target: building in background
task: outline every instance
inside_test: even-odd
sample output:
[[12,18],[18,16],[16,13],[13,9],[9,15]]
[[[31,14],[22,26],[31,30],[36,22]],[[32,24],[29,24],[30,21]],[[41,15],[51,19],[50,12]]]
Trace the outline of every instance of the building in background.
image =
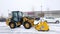
[[41,17],[42,16],[47,17],[51,16],[49,17],[60,17],[60,10],[55,10],[53,11],[41,11],[43,12],[39,11],[33,11],[29,12],[31,11],[27,12],[24,12],[25,17],[26,16],[35,17]]

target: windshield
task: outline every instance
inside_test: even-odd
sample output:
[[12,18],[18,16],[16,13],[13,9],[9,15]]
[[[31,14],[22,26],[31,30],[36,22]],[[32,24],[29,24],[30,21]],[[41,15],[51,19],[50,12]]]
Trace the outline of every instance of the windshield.
[[23,15],[23,13],[21,12],[19,12],[19,16],[22,17]]
[[52,17],[46,17],[46,19],[55,19]]

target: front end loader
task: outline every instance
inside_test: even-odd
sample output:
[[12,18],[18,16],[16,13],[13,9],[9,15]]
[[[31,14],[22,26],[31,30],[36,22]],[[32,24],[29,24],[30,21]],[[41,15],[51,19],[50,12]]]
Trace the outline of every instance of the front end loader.
[[18,11],[12,11],[12,16],[11,17],[6,19],[6,24],[12,29],[17,28],[15,27],[20,27],[22,25],[25,27],[23,28],[30,29],[33,25],[34,27],[34,19],[33,19],[30,17],[24,17],[22,12]]

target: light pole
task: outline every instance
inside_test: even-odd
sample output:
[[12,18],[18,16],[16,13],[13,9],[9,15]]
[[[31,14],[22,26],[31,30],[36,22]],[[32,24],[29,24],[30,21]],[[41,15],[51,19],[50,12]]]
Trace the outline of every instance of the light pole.
[[41,13],[42,11],[42,3],[41,5]]

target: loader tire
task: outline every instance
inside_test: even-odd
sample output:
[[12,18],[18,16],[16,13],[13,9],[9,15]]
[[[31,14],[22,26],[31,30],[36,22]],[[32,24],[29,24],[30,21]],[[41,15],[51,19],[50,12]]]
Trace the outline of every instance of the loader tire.
[[11,29],[14,29],[16,27],[15,23],[11,22],[10,21],[9,25]]
[[26,29],[30,29],[31,28],[31,24],[29,22],[25,22],[24,25],[25,30]]

